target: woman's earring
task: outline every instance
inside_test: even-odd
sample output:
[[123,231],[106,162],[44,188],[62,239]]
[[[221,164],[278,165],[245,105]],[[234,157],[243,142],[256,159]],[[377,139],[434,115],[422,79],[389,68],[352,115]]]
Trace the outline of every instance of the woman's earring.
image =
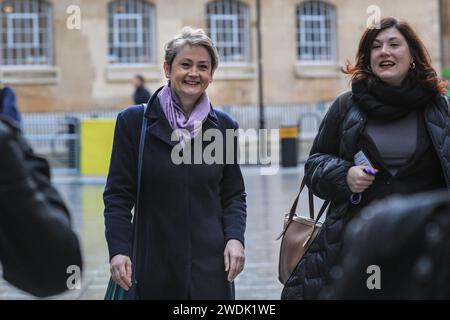
[[410,69],[413,70],[416,68],[416,65],[413,61],[410,65]]

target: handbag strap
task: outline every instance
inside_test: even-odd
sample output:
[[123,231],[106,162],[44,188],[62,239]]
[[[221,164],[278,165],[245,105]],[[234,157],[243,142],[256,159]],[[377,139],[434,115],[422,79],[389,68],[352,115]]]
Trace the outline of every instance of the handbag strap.
[[[291,208],[289,215],[289,221],[291,221],[295,215],[295,214],[300,196],[301,193],[306,185],[306,178],[305,176],[302,180],[299,192],[298,193]],[[314,196],[311,190],[308,190],[309,196],[309,210],[310,218],[314,220]],[[326,200],[320,209],[318,217],[320,218],[325,210],[327,206],[330,202],[329,200]]]
[[314,197],[312,192],[308,188],[308,194],[309,206],[309,210],[310,218],[313,219],[314,219],[314,214],[315,210],[314,209]]
[[450,97],[444,95],[444,99],[446,102],[448,108],[446,109],[448,109],[448,113],[450,116]]
[[137,193],[134,213],[133,220],[133,240],[132,263],[132,269],[133,283],[137,283],[136,278],[136,268],[137,246],[137,228],[139,207],[141,184],[142,165],[144,152],[145,140],[147,124],[147,118],[145,117],[145,113],[147,108],[147,104],[142,104],[143,108],[143,115],[141,131],[140,135],[139,150],[138,156],[137,179]]
[[[298,203],[298,202],[300,195],[304,188],[306,184],[306,180],[304,177],[301,183],[300,189],[295,199],[290,211],[289,216],[289,220],[292,220],[295,214]],[[311,210],[311,205],[310,208]]]
[[[281,238],[283,236],[293,219],[296,214],[296,211],[298,203],[301,193],[306,185],[306,178],[305,176],[302,180],[301,184],[300,189],[296,197],[289,213],[288,221],[280,235],[277,238],[277,240]],[[314,217],[314,196],[311,190],[308,189],[309,207],[309,214],[311,219],[315,221],[314,228],[317,223],[320,219],[328,206],[330,202],[330,200],[326,200],[319,211],[318,215],[315,220]]]

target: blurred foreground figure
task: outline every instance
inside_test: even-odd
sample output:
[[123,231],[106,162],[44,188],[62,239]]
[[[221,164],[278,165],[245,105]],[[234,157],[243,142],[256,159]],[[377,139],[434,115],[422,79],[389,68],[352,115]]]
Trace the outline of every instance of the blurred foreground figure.
[[78,239],[75,233],[71,230],[69,212],[56,190],[50,185],[50,174],[47,162],[43,159],[35,155],[23,138],[16,124],[6,117],[0,116],[0,260],[3,271],[3,277],[9,282],[20,289],[37,296],[44,297],[60,293],[68,289],[67,281],[71,274],[68,270],[69,265],[81,268],[82,260]]
[[16,100],[16,96],[15,92],[12,88],[8,86],[4,86],[0,77],[0,114],[7,116],[11,119],[15,121],[20,125],[21,121],[21,116],[18,110]]
[[[360,216],[350,223],[345,233],[341,263],[332,270],[332,275],[335,279],[334,284],[322,291],[322,298],[335,299],[450,299],[450,199],[448,191],[423,193],[416,196],[400,197],[393,197],[385,201],[381,201],[363,211]],[[379,267],[379,272],[375,271],[373,266]],[[373,288],[378,285],[379,289]]]

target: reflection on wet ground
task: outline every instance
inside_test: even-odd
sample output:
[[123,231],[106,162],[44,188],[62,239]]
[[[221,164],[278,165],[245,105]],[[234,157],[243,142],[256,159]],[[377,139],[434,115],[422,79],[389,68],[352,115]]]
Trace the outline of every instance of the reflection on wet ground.
[[[259,168],[242,168],[246,185],[248,212],[246,236],[246,266],[243,272],[236,280],[236,299],[279,299],[283,286],[277,281],[277,270],[279,242],[274,240],[281,231],[283,215],[288,212],[297,192],[302,174],[302,168],[282,169],[276,175],[268,176],[261,176]],[[51,299],[103,299],[109,276],[108,256],[104,232],[102,195],[105,181],[101,181],[86,183],[87,179],[77,182],[56,178],[55,183],[71,210],[74,229],[79,235],[82,245],[85,266],[80,289],[70,291],[64,294],[52,297]],[[0,278],[0,299],[32,299],[32,297],[8,285],[4,280]],[[301,204],[301,212],[307,209],[306,192],[305,197]]]

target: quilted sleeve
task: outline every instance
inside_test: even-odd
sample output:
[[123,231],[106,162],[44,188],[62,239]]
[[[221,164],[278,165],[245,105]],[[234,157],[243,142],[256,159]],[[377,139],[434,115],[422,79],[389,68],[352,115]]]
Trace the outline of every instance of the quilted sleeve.
[[353,166],[352,162],[340,158],[339,153],[341,119],[341,105],[339,97],[331,106],[320,126],[318,133],[315,139],[308,159],[305,165],[305,174],[307,186],[318,196],[327,200],[341,200],[349,197],[351,193],[346,181],[347,171]]

